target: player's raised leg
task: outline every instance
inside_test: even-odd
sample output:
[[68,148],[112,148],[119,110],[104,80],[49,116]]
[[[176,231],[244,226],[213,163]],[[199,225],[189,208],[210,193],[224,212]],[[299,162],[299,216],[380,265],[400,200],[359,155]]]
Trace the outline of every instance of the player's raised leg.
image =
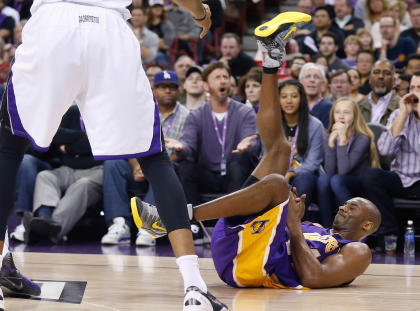
[[[193,215],[196,220],[206,220],[241,215],[249,215],[257,213],[285,201],[288,196],[288,185],[280,175],[284,175],[288,169],[290,152],[290,147],[284,134],[277,84],[277,71],[285,54],[284,48],[291,35],[296,29],[296,24],[311,20],[310,15],[299,13],[289,12],[280,14],[272,20],[258,27],[256,31],[256,37],[264,53],[263,68],[262,93],[259,112],[257,116],[257,123],[261,138],[266,149],[265,155],[252,174],[255,179],[260,181],[246,188],[216,200],[200,205],[189,211],[190,220]],[[163,236],[166,231],[155,208],[137,198],[133,198],[131,202],[132,209],[136,224],[155,236]]]

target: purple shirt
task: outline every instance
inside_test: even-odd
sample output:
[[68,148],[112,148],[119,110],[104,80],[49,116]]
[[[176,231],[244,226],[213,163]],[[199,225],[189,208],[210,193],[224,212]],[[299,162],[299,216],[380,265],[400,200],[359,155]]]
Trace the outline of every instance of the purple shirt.
[[397,108],[388,119],[387,128],[381,135],[378,141],[378,149],[381,155],[392,155],[396,157],[391,164],[391,170],[398,174],[404,187],[406,188],[411,186],[416,182],[420,180],[420,124],[413,112],[409,115],[400,134],[393,138],[392,135],[392,125],[396,118],[399,112]]
[[[211,106],[208,101],[195,110],[191,111],[186,120],[181,141],[183,145],[183,150],[177,153],[180,160],[187,159],[194,160],[208,169],[214,171],[220,171],[221,165],[222,148],[217,136],[214,125]],[[228,165],[246,155],[253,155],[257,156],[260,150],[260,145],[258,140],[254,140],[246,153],[242,154],[232,154],[232,151],[236,149],[237,145],[246,137],[257,134],[256,119],[256,115],[254,110],[239,102],[229,99],[225,148],[226,161]],[[222,133],[223,121],[218,123],[219,132]]]

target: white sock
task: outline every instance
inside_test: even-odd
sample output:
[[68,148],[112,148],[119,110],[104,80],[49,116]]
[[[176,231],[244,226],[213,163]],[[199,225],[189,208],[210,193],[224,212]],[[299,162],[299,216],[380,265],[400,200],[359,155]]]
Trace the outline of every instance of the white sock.
[[198,256],[196,255],[185,255],[176,259],[176,262],[182,275],[184,282],[184,293],[188,287],[193,286],[197,287],[205,293],[207,293],[207,287],[204,281],[201,276],[199,269]]

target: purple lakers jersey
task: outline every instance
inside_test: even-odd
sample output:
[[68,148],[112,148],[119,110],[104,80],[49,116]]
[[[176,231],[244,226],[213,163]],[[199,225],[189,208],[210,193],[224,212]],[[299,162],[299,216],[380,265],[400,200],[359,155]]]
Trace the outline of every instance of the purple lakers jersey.
[[[222,280],[233,287],[257,287],[288,288],[302,288],[299,278],[293,268],[290,248],[289,233],[286,226],[288,207],[288,200],[261,215],[252,217],[241,224],[232,226],[228,219],[220,219],[213,232],[212,243],[212,254],[216,269]],[[304,222],[301,227],[305,238],[315,257],[321,262],[329,256],[338,252],[342,246],[353,241],[344,240],[339,235],[331,233],[331,229],[327,229],[312,223]],[[273,277],[273,273],[277,278]]]

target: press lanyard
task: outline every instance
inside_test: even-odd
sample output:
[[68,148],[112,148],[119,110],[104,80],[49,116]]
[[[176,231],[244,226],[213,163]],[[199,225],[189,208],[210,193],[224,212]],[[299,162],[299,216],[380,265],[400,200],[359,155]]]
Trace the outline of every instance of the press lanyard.
[[299,131],[299,125],[297,125],[296,129],[296,133],[295,133],[292,146],[291,151],[289,162],[289,169],[290,169],[292,164],[295,153],[295,151],[297,140],[298,135]]
[[173,126],[176,116],[174,112],[173,117],[168,126],[164,131],[163,133],[165,138],[168,133],[170,129]]
[[383,115],[389,104],[389,101],[387,104],[383,106],[379,114],[377,114],[375,119],[372,118],[371,122],[374,123],[380,123],[380,120]]
[[[353,138],[353,134],[350,138],[348,143],[347,144],[347,153],[349,153],[350,146],[352,142]],[[338,149],[338,144],[339,146],[340,141],[339,137],[337,137],[337,142],[336,149]]]
[[220,174],[223,176],[227,175],[226,174],[226,166],[225,147],[226,139],[227,125],[227,121],[228,116],[227,112],[224,118],[223,129],[223,134],[222,138],[218,128],[216,117],[213,115],[214,126],[217,137],[222,149],[221,162],[221,167]]

